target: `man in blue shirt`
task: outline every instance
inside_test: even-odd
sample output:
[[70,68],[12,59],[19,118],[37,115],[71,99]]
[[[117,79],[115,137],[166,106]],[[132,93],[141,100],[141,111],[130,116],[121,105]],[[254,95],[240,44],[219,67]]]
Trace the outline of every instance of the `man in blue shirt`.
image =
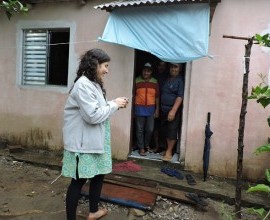
[[162,161],[171,161],[173,154],[173,149],[177,141],[178,137],[180,122],[180,109],[183,101],[184,93],[184,82],[182,77],[180,74],[182,70],[181,64],[177,64],[173,63],[174,64],[170,64],[170,71],[168,79],[165,82],[162,88],[161,93],[161,122],[163,133],[166,137],[167,147],[165,154]]

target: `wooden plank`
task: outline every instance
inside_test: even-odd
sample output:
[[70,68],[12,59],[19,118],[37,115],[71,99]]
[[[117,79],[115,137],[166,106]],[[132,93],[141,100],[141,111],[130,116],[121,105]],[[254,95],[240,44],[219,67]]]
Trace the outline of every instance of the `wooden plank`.
[[105,179],[105,182],[111,183],[123,186],[127,186],[127,187],[139,189],[159,195],[172,199],[176,200],[193,205],[197,205],[195,202],[187,198],[186,198],[185,194],[186,192],[180,190],[172,189],[165,187],[158,186],[154,187],[144,186],[140,185],[136,185],[129,183],[113,180],[109,179]]
[[134,177],[120,175],[111,173],[112,174],[108,174],[105,176],[105,180],[107,180],[107,179],[116,181],[120,182],[129,183],[135,185],[139,185],[143,186],[154,187],[156,188],[158,185],[158,183],[154,181],[148,180],[142,178],[138,178]]
[[[158,196],[154,193],[140,189],[133,187],[123,186],[123,185],[105,182],[103,185],[101,195],[101,199],[107,201],[117,203],[119,204],[128,206],[145,210],[152,210],[155,204],[156,198]],[[84,195],[89,195],[89,185],[88,183],[83,186],[82,193]]]

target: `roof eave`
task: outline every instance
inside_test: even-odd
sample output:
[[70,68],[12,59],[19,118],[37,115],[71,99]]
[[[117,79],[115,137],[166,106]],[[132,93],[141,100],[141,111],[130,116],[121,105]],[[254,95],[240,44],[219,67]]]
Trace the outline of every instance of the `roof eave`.
[[104,4],[98,5],[93,8],[97,9],[106,10],[107,12],[111,12],[115,9],[121,8],[136,7],[141,7],[148,6],[146,7],[153,6],[171,5],[174,4],[192,4],[209,3],[210,5],[210,21],[211,23],[217,4],[222,1],[220,0],[172,0],[163,0],[165,1],[153,2],[143,2],[135,3],[131,1],[129,4],[127,0],[125,5],[123,2],[121,4],[117,4],[117,2],[115,2]]

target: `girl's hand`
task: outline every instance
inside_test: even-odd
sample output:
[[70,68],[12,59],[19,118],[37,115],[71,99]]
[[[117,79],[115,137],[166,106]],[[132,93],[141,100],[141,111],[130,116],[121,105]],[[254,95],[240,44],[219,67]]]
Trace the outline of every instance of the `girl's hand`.
[[128,103],[128,98],[124,97],[119,97],[113,100],[118,106],[118,108],[126,108],[126,107]]

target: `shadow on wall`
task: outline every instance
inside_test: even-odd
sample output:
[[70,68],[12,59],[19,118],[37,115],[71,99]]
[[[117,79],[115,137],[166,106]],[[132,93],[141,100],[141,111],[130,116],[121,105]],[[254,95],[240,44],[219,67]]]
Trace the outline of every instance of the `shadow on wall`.
[[49,144],[53,141],[53,136],[51,132],[49,131],[45,131],[39,128],[33,128],[33,129],[23,132],[17,134],[5,132],[5,133],[0,134],[0,141],[5,142],[10,145],[20,145],[27,148],[47,149],[55,149]]

